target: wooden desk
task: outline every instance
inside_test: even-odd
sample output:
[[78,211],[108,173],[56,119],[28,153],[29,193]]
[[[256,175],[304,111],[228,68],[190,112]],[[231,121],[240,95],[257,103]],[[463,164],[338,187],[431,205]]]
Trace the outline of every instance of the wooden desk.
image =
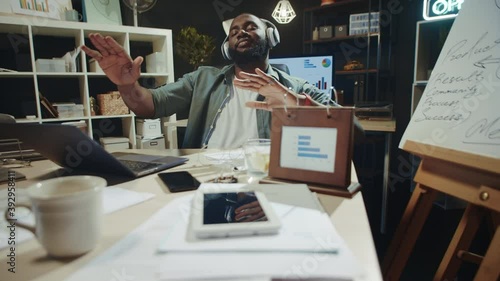
[[[12,274],[7,271],[7,260],[8,249],[0,250],[0,262],[1,280],[62,280],[76,270],[99,255],[143,222],[172,199],[186,195],[186,193],[171,194],[165,189],[156,175],[151,175],[128,182],[125,187],[140,192],[148,192],[156,194],[154,198],[143,203],[106,215],[104,220],[103,235],[99,244],[95,249],[81,257],[71,260],[56,260],[48,258],[44,250],[35,239],[30,240],[16,245],[16,273]],[[351,199],[322,195],[318,196],[325,209],[331,216],[332,222],[340,234],[366,271],[367,280],[382,280],[381,273],[361,193],[360,191]],[[48,174],[59,168],[48,160],[34,162],[32,168],[22,168],[21,170],[29,180],[16,182],[16,188],[20,189],[28,186],[38,179],[46,178]],[[171,169],[174,170],[188,170],[196,177],[202,181],[212,178],[217,175],[217,170],[212,166],[208,166],[205,161],[200,160],[201,154],[187,155],[191,159],[187,164]],[[198,150],[172,150],[163,152],[166,155],[184,155]],[[357,180],[354,168],[352,174],[353,180]],[[0,188],[5,189],[7,185],[3,184]],[[158,150],[151,153],[159,154]]]
[[[396,130],[396,120],[368,120],[360,119],[359,122],[364,130],[368,132],[383,133],[385,142],[384,149],[383,183],[381,209],[381,216],[380,231],[383,235],[386,230],[387,212],[389,185],[390,154],[392,142],[392,135]],[[177,127],[186,127],[188,119],[177,120],[175,116],[171,116],[168,121],[164,123],[167,133],[167,139],[169,143],[169,148],[178,148],[177,137]]]

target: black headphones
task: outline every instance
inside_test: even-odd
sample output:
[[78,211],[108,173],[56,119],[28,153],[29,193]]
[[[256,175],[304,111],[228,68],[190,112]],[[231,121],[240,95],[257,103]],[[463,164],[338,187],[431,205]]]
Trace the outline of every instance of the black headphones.
[[[277,27],[271,22],[267,20],[263,19],[260,19],[266,24],[267,28],[266,31],[266,35],[269,47],[272,48],[276,46],[280,41],[280,36]],[[229,53],[229,45],[228,41],[229,37],[229,33],[224,40],[221,46],[221,51],[224,58],[224,59],[231,60],[231,57]]]

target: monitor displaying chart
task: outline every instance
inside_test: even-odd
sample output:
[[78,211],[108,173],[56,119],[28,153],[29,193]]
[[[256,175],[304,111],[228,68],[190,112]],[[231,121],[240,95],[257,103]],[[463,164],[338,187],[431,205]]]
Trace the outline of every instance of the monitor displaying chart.
[[298,169],[333,173],[335,169],[335,155],[337,143],[337,128],[305,127],[283,126],[282,131],[280,157],[280,166],[286,168],[293,168]]
[[328,93],[333,85],[333,69],[334,65],[333,56],[307,56],[305,57],[274,58],[273,58],[268,61],[272,64],[283,64],[287,65],[290,71],[290,75],[298,77],[307,80],[310,84],[314,85],[321,90],[323,90]]

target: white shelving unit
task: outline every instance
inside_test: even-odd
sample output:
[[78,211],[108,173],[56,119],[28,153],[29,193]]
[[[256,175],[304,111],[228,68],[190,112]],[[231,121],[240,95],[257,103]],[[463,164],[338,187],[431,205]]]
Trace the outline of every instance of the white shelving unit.
[[[142,75],[139,82],[145,87],[150,88],[174,81],[172,38],[172,30],[160,29],[60,21],[28,17],[8,16],[0,16],[0,68],[10,69],[18,72],[0,72],[0,112],[13,115],[18,123],[58,123],[82,120],[87,124],[87,134],[95,140],[107,136],[124,136],[128,138],[132,149],[136,147],[135,115],[133,113],[122,115],[102,115],[90,116],[90,97],[97,98],[97,94],[116,90],[116,86],[102,73],[89,72],[89,58],[82,51],[77,60],[78,72],[38,72],[35,63],[37,59],[49,59],[62,56],[76,47],[84,44],[92,46],[88,38],[90,33],[100,33],[114,38],[133,58],[158,52],[165,56],[167,64],[166,73],[146,73],[145,61],[142,66]],[[51,102],[76,102],[84,105],[84,116],[72,118],[48,118],[40,101],[40,92]],[[29,115],[36,117],[28,119]]]

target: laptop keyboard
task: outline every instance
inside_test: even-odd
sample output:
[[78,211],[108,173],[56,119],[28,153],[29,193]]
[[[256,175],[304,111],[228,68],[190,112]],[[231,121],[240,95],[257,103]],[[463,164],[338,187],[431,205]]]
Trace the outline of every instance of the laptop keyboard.
[[131,170],[135,172],[138,172],[154,168],[160,165],[161,164],[155,163],[143,162],[137,161],[123,160],[119,160],[119,161]]

